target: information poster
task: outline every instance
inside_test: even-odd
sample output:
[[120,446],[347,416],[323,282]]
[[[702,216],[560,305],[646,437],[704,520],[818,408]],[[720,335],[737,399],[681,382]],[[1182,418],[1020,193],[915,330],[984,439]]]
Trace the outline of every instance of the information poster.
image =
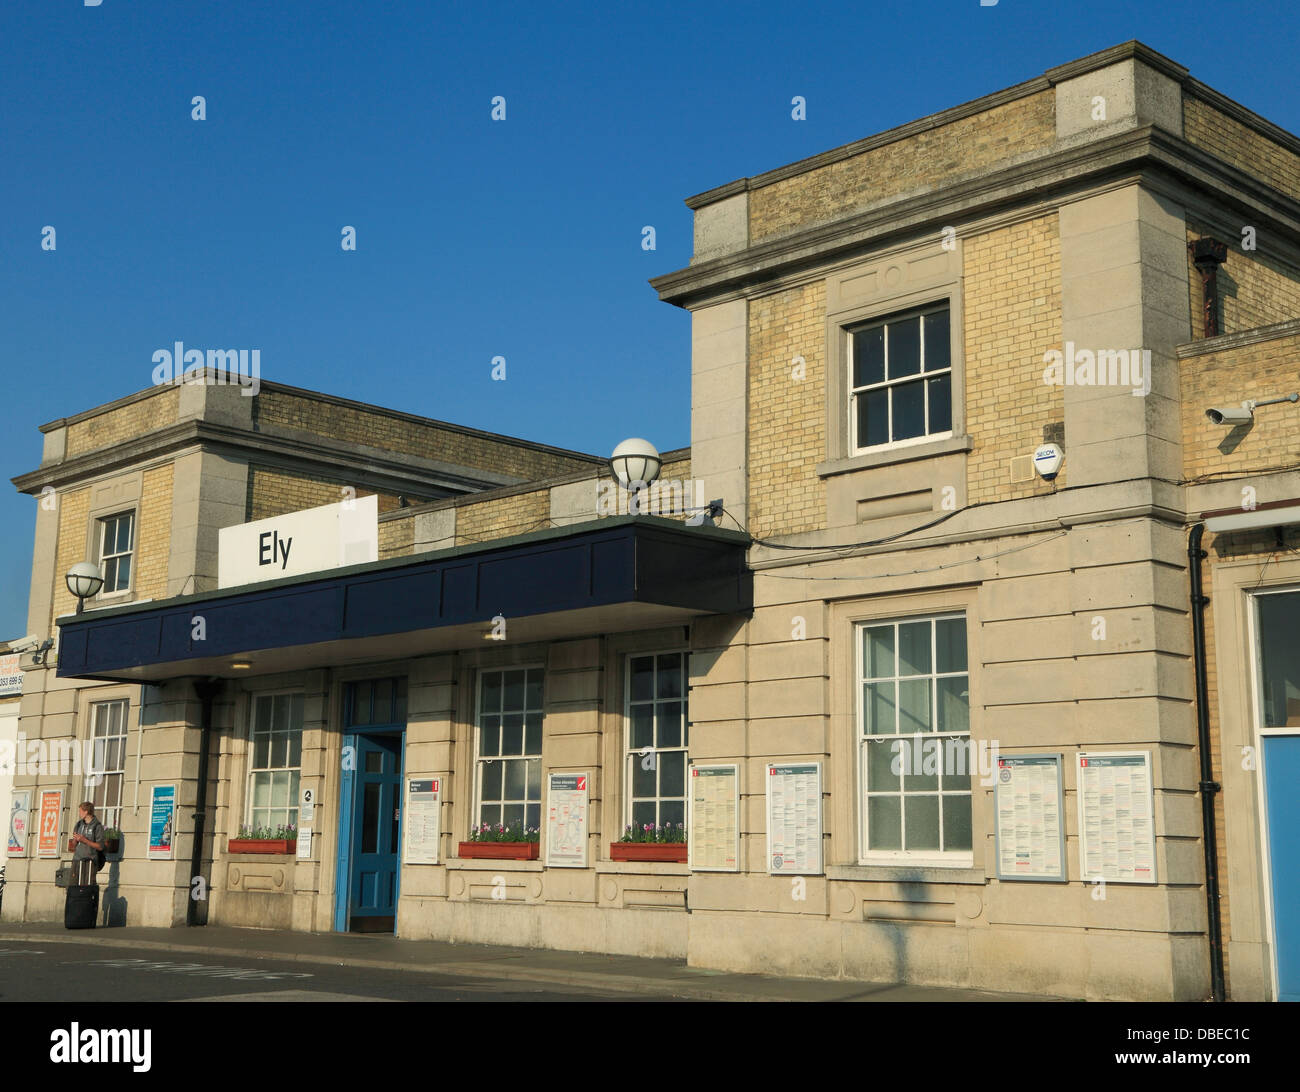
[[1110,882],[1156,883],[1153,779],[1151,775],[1151,751],[1079,753],[1076,760],[1082,879],[1089,881],[1100,878]]
[[738,766],[734,764],[691,766],[688,827],[688,852],[690,868],[702,871],[739,871],[739,817]]
[[176,810],[176,787],[172,785],[162,786],[156,785],[151,788],[150,821],[150,830],[147,857],[152,860],[169,860],[174,858],[174,841]]
[[42,790],[39,797],[40,801],[38,836],[38,858],[57,858],[60,852],[59,837],[62,810],[63,790]]
[[404,824],[405,842],[403,860],[404,864],[437,864],[439,859],[440,829],[440,796],[441,778],[424,778],[420,779],[408,779]]
[[589,775],[585,773],[553,773],[548,775],[546,848],[546,865],[556,867],[586,867],[589,811]]
[[823,873],[822,854],[822,800],[821,763],[815,762],[767,765],[767,857],[769,875],[815,875]]
[[300,826],[296,833],[296,859],[301,860],[311,860],[312,829],[309,827],[304,827]]
[[13,857],[27,856],[28,829],[31,795],[30,791],[24,790],[14,792],[11,799],[11,810],[9,820],[7,847],[7,855]]
[[1065,835],[1063,821],[1063,760],[1061,754],[1029,754],[999,757],[995,792],[997,873],[1000,880],[1066,881]]

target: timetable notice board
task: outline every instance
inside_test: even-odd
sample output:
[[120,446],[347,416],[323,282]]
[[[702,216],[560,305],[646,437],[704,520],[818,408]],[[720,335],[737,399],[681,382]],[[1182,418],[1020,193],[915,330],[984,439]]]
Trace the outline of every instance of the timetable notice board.
[[1150,751],[1125,752],[1082,752],[1076,758],[1081,870],[1083,879],[1131,883],[1156,883],[1154,820],[1154,796]]
[[816,875],[823,873],[822,852],[821,764],[817,762],[804,763],[768,764],[766,781],[767,791],[767,857],[769,874]]
[[999,880],[1062,881],[1067,880],[1063,808],[1063,762],[1061,754],[1027,754],[999,757],[995,792],[997,872]]
[[738,766],[734,764],[691,766],[689,779],[688,858],[692,870],[711,871],[739,871],[739,817]]

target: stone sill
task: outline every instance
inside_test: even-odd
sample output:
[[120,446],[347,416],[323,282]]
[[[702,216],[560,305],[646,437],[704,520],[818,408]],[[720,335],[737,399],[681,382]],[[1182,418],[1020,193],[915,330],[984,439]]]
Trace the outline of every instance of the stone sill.
[[903,446],[875,452],[869,452],[844,458],[828,460],[817,465],[815,469],[818,476],[823,478],[856,471],[955,454],[971,452],[974,440],[969,435],[946,437],[938,441]]
[[873,881],[878,882],[986,885],[988,880],[982,867],[952,867],[889,865],[832,865],[826,867],[827,880]]
[[484,859],[449,857],[443,863],[450,869],[473,871],[495,871],[542,872],[545,866],[543,860]]
[[692,874],[688,864],[676,862],[600,861],[594,865],[597,874],[626,874],[688,877]]

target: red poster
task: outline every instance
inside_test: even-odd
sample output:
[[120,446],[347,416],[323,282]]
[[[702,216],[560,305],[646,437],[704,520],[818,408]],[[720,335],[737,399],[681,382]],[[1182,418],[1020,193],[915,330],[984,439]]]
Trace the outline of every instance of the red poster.
[[44,858],[57,858],[59,854],[59,834],[61,819],[63,790],[41,790],[40,801],[38,836],[38,856]]

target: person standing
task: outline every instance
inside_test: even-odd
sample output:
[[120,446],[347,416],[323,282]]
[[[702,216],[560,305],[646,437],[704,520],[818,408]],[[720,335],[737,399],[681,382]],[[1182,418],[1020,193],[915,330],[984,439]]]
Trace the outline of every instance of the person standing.
[[82,885],[95,883],[97,873],[103,862],[104,842],[104,829],[102,823],[96,818],[93,803],[88,801],[82,803],[79,808],[80,819],[76,825],[70,841],[74,847],[73,874],[76,883]]

